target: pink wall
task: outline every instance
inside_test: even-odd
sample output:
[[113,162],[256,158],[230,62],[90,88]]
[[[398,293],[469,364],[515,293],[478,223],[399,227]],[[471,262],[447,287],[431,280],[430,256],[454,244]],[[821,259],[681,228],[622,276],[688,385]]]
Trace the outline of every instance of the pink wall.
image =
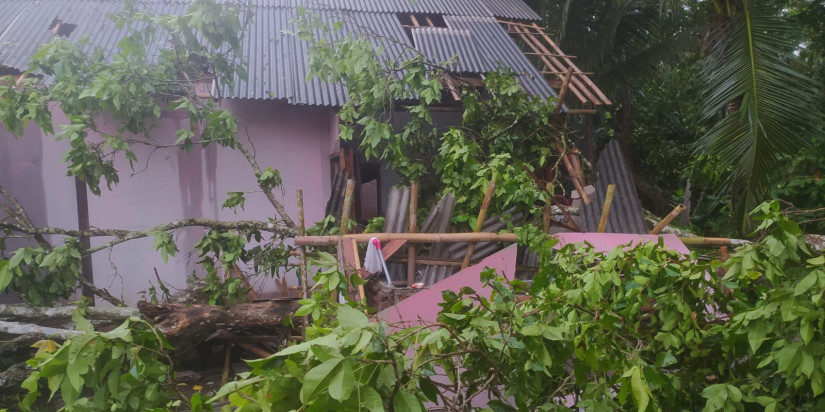
[[[134,146],[139,161],[132,171],[123,156],[116,160],[116,168],[121,172],[119,184],[99,197],[89,194],[90,225],[101,228],[142,229],[183,218],[196,217],[229,220],[265,220],[273,216],[272,208],[258,187],[252,170],[240,153],[213,145],[203,149],[197,146],[188,154],[175,148],[156,150],[147,146]],[[283,179],[283,190],[276,189],[276,197],[282,200],[292,218],[297,219],[295,189],[303,189],[306,218],[309,225],[322,219],[329,190],[329,156],[336,131],[332,129],[334,112],[326,108],[296,107],[268,101],[230,101],[223,102],[223,107],[237,113],[243,126],[240,135],[245,143],[252,141],[257,159],[263,168],[270,166],[280,171]],[[36,210],[39,224],[73,228],[77,226],[73,179],[65,177],[65,164],[60,160],[67,149],[64,141],[54,145],[53,137],[43,137],[35,128],[28,128],[26,138],[17,141],[0,130],[0,183],[11,187],[26,205]],[[154,268],[172,287],[183,288],[188,275],[197,270],[197,256],[188,253],[203,233],[202,229],[190,228],[176,232],[176,240],[181,253],[166,264],[153,249],[152,239],[135,240],[94,255],[93,260],[96,284],[132,303],[139,299],[138,293],[155,283]],[[160,143],[175,143],[175,130],[188,126],[188,119],[171,112],[165,115],[153,135]],[[236,213],[220,209],[229,191],[253,191],[247,197],[245,209]],[[115,123],[100,120],[101,129],[114,128]],[[274,283],[266,280],[265,291],[274,291]],[[96,239],[91,245],[102,244],[107,239]],[[59,114],[55,114],[56,122],[66,121]]]

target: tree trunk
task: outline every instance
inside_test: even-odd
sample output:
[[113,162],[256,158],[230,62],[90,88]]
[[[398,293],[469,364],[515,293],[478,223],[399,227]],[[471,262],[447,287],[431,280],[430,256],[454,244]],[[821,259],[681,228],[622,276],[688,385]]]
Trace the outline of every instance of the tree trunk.
[[[226,309],[218,306],[208,305],[154,304],[145,301],[137,303],[139,310],[145,316],[161,331],[176,349],[185,350],[223,330],[227,330],[237,334],[281,336],[288,339],[294,328],[284,325],[284,321],[295,313],[300,304],[295,300],[284,300],[250,303],[242,303]],[[292,321],[296,323],[301,319],[296,318]]]

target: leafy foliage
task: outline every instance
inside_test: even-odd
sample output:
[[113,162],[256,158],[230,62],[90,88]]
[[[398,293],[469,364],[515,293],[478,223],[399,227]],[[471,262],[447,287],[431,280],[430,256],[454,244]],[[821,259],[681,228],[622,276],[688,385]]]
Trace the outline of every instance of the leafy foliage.
[[446,291],[436,323],[410,327],[372,321],[355,307],[327,300],[324,307],[316,300],[307,300],[301,314],[312,314],[316,321],[304,343],[293,345],[268,358],[249,362],[254,370],[218,393],[210,402],[226,396],[237,410],[389,410],[422,410],[424,402],[439,402],[450,410],[466,410],[473,398],[484,392],[494,410],[648,410],[667,409],[742,410],[750,408],[816,410],[824,405],[822,326],[825,286],[825,257],[810,255],[797,224],[787,219],[774,203],[761,205],[754,213],[764,240],[740,249],[726,261],[700,262],[695,255],[685,257],[654,242],[600,253],[587,244],[566,246],[553,252],[554,240],[527,229],[520,230],[520,241],[536,248],[543,258],[540,271],[530,285],[502,279],[489,269],[481,275],[494,292],[487,298],[466,287],[457,293]]
[[697,145],[698,150],[719,156],[723,168],[730,168],[731,172],[726,182],[727,189],[735,192],[736,212],[742,222],[747,211],[765,199],[770,191],[770,185],[786,156],[794,154],[807,143],[806,138],[815,132],[819,113],[811,104],[816,97],[816,87],[810,79],[789,67],[787,60],[795,48],[793,30],[787,21],[769,1],[744,1],[728,5],[728,11],[736,11],[720,16],[719,23],[715,25],[707,56],[706,76],[708,80],[706,109],[705,113],[708,118],[714,118],[725,111],[728,115],[713,126]]
[[131,318],[113,330],[104,333],[94,332],[91,324],[76,313],[74,319],[78,326],[85,334],[69,339],[62,345],[50,340],[37,342],[38,354],[27,363],[35,370],[23,384],[28,393],[21,404],[24,410],[30,410],[37,399],[47,394],[50,402],[58,391],[64,404],[60,411],[164,411],[181,403],[172,398],[173,385],[171,363],[165,351],[171,349],[163,336],[148,323],[137,318]]

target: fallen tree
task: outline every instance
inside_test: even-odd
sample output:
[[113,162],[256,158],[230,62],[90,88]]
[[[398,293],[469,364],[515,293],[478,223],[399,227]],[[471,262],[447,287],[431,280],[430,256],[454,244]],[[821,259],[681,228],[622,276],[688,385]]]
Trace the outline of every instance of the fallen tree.
[[[139,302],[138,307],[142,315],[151,321],[166,337],[175,348],[186,349],[212,336],[224,337],[229,340],[239,335],[268,336],[284,342],[289,340],[295,330],[300,324],[300,319],[296,319],[294,324],[284,322],[294,315],[300,304],[295,300],[285,300],[248,303],[242,303],[225,308],[212,305],[153,304],[145,301]],[[221,331],[229,332],[221,335]]]

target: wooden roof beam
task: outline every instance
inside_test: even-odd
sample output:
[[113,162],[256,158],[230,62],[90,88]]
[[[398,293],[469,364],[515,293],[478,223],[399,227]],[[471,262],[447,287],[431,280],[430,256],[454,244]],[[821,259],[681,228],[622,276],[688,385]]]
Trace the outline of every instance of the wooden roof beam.
[[[543,55],[539,57],[551,71],[558,71],[560,72],[565,69],[564,65],[556,58],[552,56]],[[581,84],[574,77],[573,82],[570,86],[570,91],[579,99],[581,103],[588,103],[589,98],[580,91]],[[530,48],[537,53],[541,53],[542,52],[540,43],[535,43],[533,39],[521,32],[522,28],[515,28],[520,31],[517,33],[528,46]],[[559,80],[563,80],[563,74],[556,74]],[[546,49],[543,51],[547,52]]]
[[[540,33],[540,37],[548,44],[549,44],[554,51],[559,54],[564,54],[557,44],[542,30],[544,29],[533,22],[532,27]],[[602,104],[609,105],[613,104],[604,94],[588,77],[584,76],[583,80],[598,96]],[[563,57],[565,62],[576,71],[582,72],[569,57]]]

